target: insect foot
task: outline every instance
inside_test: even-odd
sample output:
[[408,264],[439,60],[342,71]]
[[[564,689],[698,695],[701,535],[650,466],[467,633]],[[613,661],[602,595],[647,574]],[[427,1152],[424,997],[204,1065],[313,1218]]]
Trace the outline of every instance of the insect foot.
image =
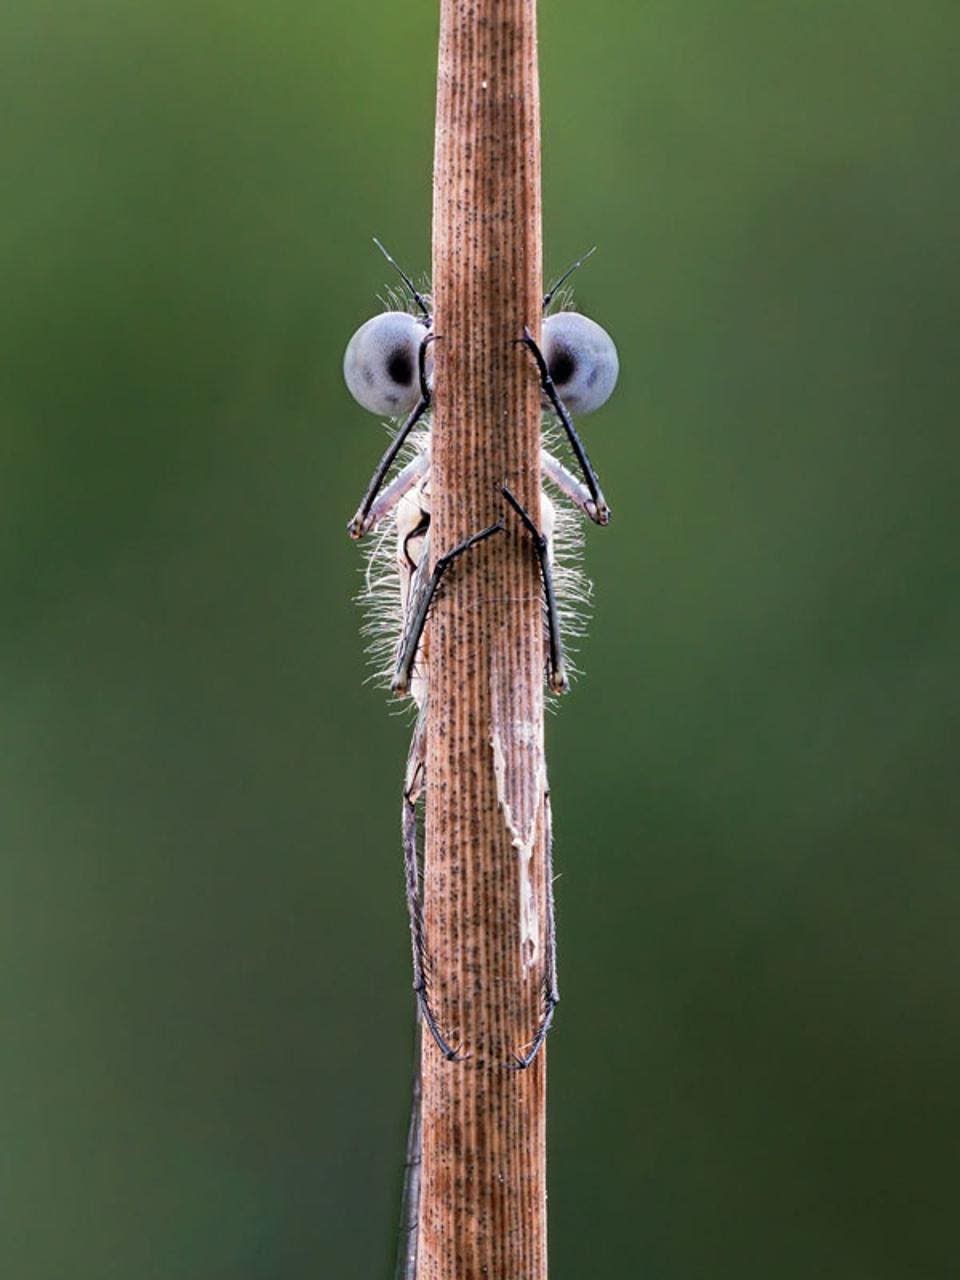
[[508,1069],[520,1071],[526,1070],[534,1061],[543,1045],[551,1027],[556,1009],[559,1002],[559,996],[553,991],[547,990],[543,1014],[541,1022],[526,1054],[514,1054],[511,1062],[506,1064]]
[[453,1062],[465,1061],[470,1055],[461,1053],[459,1049],[452,1048],[443,1034],[430,1006],[425,986],[422,982],[414,987],[422,1017],[442,1055],[446,1061]]

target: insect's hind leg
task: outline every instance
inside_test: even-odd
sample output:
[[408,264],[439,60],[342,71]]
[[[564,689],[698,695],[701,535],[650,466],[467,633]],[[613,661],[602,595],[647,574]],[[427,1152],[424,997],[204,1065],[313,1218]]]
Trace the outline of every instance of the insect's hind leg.
[[562,644],[558,609],[552,571],[548,539],[537,527],[531,516],[516,498],[508,487],[503,486],[501,492],[514,510],[531,536],[538,559],[544,594],[548,642],[548,682],[552,692],[563,693],[568,687]]
[[546,961],[543,988],[543,1006],[540,1023],[525,1053],[515,1055],[509,1066],[517,1070],[524,1070],[532,1064],[543,1045],[551,1027],[560,998],[557,974],[555,904],[553,888],[552,823],[549,789],[544,794],[544,846],[545,894],[547,914],[546,937]]
[[458,1051],[452,1048],[442,1032],[430,1004],[427,975],[429,962],[427,953],[417,854],[417,804],[425,786],[426,774],[426,705],[421,708],[414,730],[409,751],[403,792],[401,821],[406,895],[411,935],[414,987],[421,1016],[444,1057],[449,1061],[461,1060]]
[[501,519],[496,523],[466,538],[438,559],[429,580],[416,594],[407,618],[391,688],[395,693],[406,694],[409,690],[414,661],[426,622],[430,607],[444,575],[457,558],[492,535],[503,531],[504,526]]

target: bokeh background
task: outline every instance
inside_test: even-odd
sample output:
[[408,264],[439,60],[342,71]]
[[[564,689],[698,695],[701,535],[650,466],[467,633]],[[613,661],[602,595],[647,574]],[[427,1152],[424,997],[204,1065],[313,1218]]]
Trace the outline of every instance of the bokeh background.
[[[384,437],[341,386],[341,350],[390,276],[369,240],[377,232],[415,272],[428,268],[436,5],[318,0],[8,0],[0,13],[3,196],[0,202],[0,487],[0,1274],[13,1280],[370,1280],[391,1275],[411,1056],[411,997],[396,818],[407,725],[365,681],[355,606],[360,558],[343,531]],[[552,1278],[939,1280],[957,1276],[956,1198],[960,1164],[960,880],[956,844],[956,470],[960,12],[954,2],[862,0],[553,0],[541,7],[547,264],[554,273],[595,241],[601,249],[578,281],[579,302],[618,338],[622,387],[585,432],[617,516],[609,531],[588,530],[588,566],[598,588],[583,677],[548,727],[557,837],[563,1002],[551,1046]]]

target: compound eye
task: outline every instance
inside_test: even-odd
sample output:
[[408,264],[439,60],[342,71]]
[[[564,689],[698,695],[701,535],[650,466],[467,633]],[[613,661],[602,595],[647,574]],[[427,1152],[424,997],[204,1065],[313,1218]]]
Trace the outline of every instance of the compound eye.
[[405,312],[391,311],[372,317],[356,331],[346,348],[343,367],[345,381],[352,396],[365,408],[374,413],[397,417],[408,413],[418,402],[420,394],[418,357],[420,346],[427,333],[425,326],[413,316]]
[[556,389],[566,408],[573,414],[591,412],[603,405],[613,392],[618,377],[619,365],[617,350],[611,337],[600,325],[581,314],[573,312],[560,312],[547,317],[543,324],[543,354]]

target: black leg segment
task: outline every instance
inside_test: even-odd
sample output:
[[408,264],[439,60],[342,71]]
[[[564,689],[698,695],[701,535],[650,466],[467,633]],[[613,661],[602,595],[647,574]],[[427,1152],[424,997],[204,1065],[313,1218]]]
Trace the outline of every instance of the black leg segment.
[[502,486],[502,494],[521,520],[531,537],[537,554],[544,594],[548,644],[548,682],[552,692],[561,693],[568,688],[560,630],[559,615],[550,560],[550,552],[547,540],[537,527],[527,511],[519,502],[507,486]]
[[523,339],[516,340],[529,349],[537,365],[542,389],[563,427],[575,454],[591,498],[591,504],[585,509],[592,520],[601,526],[610,522],[611,512],[601,491],[598,478],[574,426],[571,416],[560,398],[541,350],[529,329],[525,326]]
[[407,618],[392,685],[393,692],[403,695],[408,692],[415,657],[426,622],[430,607],[444,575],[457,558],[492,535],[503,531],[504,526],[502,520],[465,539],[437,560],[433,571],[424,588],[418,593]]

